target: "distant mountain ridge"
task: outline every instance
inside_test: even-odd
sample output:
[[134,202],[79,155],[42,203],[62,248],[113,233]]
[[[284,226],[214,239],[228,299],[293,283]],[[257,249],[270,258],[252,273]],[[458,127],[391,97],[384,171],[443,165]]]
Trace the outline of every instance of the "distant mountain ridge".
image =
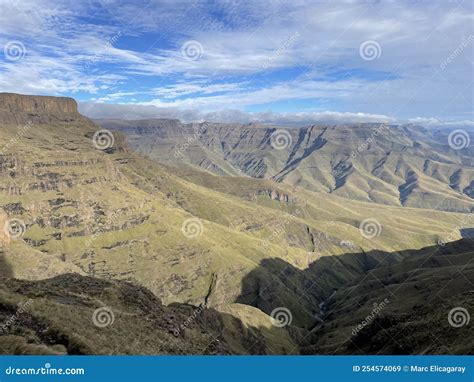
[[[134,121],[116,120],[96,120],[103,127],[125,133],[132,148],[160,162],[175,166],[186,164],[198,167],[220,176],[247,176],[270,179],[314,191],[330,193],[350,199],[384,204],[464,212],[469,212],[473,209],[474,183],[474,150],[473,145],[457,150],[449,146],[447,132],[411,125],[360,124],[328,125],[315,125],[302,128],[281,128],[263,126],[213,123],[183,124],[176,120],[159,119]],[[275,148],[274,138],[282,140],[283,146]]]

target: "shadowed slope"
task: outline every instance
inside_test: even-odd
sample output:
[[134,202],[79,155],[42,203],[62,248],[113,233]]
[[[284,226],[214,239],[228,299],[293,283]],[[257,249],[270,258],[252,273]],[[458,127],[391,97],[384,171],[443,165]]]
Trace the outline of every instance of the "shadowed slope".
[[[301,271],[278,259],[265,259],[258,268],[245,277],[238,302],[255,306],[269,314],[275,309],[285,307],[291,311],[293,324],[304,327],[309,331],[297,341],[305,354],[325,353],[368,354],[466,354],[471,353],[472,326],[465,325],[461,328],[455,328],[449,324],[448,318],[452,309],[460,307],[472,313],[474,308],[474,243],[466,239],[439,247],[434,247],[390,253],[379,251],[322,258],[312,263],[308,269]],[[294,290],[305,291],[297,298],[289,298]]]

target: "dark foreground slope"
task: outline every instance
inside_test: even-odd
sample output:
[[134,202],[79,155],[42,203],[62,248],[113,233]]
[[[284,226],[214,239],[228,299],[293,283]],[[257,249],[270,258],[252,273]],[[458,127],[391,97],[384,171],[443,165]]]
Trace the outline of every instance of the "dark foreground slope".
[[285,329],[244,326],[239,319],[230,314],[218,312],[210,308],[176,303],[166,306],[147,289],[127,282],[119,281],[107,281],[75,274],[66,274],[50,279],[34,282],[6,279],[0,281],[0,354],[209,354],[282,354],[294,352],[296,348]]

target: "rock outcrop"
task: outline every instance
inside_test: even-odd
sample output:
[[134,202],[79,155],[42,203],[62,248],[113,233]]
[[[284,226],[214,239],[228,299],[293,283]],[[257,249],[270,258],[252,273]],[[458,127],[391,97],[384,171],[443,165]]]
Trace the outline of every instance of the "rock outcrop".
[[78,113],[77,104],[74,99],[67,97],[33,96],[11,93],[0,93],[0,120],[4,123],[11,123],[15,124],[28,123],[48,123],[52,121],[71,121],[81,119],[87,119]]

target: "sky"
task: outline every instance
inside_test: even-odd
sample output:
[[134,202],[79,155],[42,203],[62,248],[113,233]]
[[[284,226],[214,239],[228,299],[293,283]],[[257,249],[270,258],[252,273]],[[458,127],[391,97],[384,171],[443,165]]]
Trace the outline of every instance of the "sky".
[[44,95],[71,96],[79,102],[81,112],[92,117],[136,118],[171,117],[188,121],[204,119],[225,122],[255,122],[289,124],[307,124],[317,121],[340,122],[404,121],[430,125],[474,125],[473,65],[474,61],[474,1],[300,1],[263,0],[181,1],[163,0],[113,1],[0,0],[0,91]]

